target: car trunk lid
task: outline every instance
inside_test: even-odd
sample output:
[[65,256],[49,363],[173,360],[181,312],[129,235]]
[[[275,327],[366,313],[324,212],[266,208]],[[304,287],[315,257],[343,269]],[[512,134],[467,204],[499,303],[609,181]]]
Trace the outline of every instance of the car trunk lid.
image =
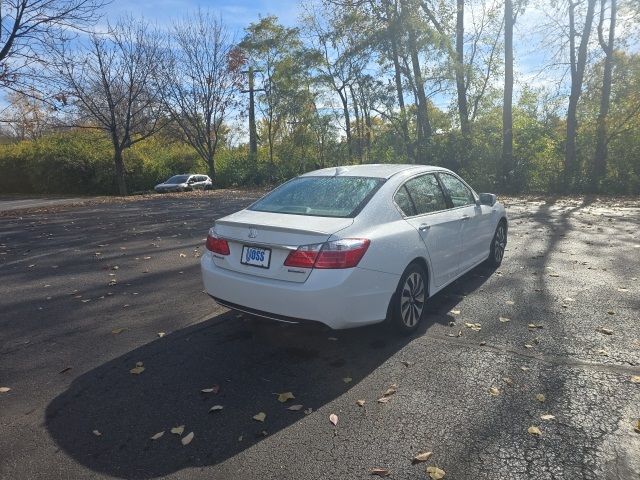
[[[303,245],[323,243],[333,234],[353,224],[353,218],[320,217],[244,210],[218,220],[215,224],[215,234],[228,241],[230,254],[226,256],[215,255],[212,260],[219,267],[249,275],[293,282],[305,282],[312,269],[286,266],[283,264],[290,252]],[[268,265],[259,266],[246,264],[249,247],[268,250],[269,254]]]

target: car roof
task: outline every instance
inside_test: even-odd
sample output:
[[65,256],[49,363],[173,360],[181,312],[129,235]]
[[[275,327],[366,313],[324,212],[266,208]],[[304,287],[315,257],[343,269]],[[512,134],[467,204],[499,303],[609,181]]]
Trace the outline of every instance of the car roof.
[[439,167],[424,165],[400,164],[364,164],[362,165],[352,165],[326,168],[305,173],[301,176],[356,176],[382,178],[387,179],[396,174],[408,170],[424,171],[442,169]]

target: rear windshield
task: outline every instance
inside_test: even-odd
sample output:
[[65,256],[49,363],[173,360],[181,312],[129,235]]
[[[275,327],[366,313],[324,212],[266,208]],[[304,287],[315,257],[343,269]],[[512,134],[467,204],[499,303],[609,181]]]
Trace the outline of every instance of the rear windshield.
[[177,175],[168,179],[165,183],[168,184],[178,184],[187,182],[187,181],[189,177],[188,175]]
[[317,216],[347,218],[356,216],[385,181],[381,178],[346,176],[310,176],[306,177],[298,177],[282,185],[249,207],[250,210],[268,212]]

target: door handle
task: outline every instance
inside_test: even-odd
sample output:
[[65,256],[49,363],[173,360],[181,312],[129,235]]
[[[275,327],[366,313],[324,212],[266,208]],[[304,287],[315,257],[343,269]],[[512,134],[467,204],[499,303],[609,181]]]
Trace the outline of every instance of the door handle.
[[430,225],[426,224],[421,224],[419,227],[419,231],[424,232],[430,229]]
[[470,216],[466,215],[463,215],[461,218],[461,220],[465,221],[470,219]]

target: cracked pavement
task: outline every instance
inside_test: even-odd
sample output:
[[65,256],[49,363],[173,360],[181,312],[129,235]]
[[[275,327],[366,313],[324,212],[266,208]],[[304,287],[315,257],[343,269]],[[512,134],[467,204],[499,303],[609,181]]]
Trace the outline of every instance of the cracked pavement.
[[[280,479],[369,478],[372,467],[385,467],[394,479],[426,479],[425,466],[436,465],[446,471],[446,479],[640,479],[640,436],[633,428],[640,416],[640,385],[630,380],[640,373],[640,201],[630,200],[506,198],[510,221],[509,242],[502,267],[495,272],[479,266],[430,300],[428,316],[415,336],[398,337],[384,325],[336,332],[255,321],[215,305],[202,291],[198,262],[211,221],[245,206],[259,194],[240,191],[213,191],[7,212],[0,219],[0,386],[12,389],[0,395],[0,479],[135,478]],[[170,429],[182,425],[195,436],[185,447]],[[412,465],[411,458],[423,449],[434,452],[428,463]],[[385,405],[376,401],[392,383],[398,388]],[[290,390],[296,397],[285,405],[278,402],[276,394]],[[128,373],[140,361],[146,369],[139,376]],[[534,425],[543,433],[537,438],[526,431]],[[251,418],[260,411],[267,415],[262,424]],[[327,419],[332,412],[339,416],[336,428]],[[219,394],[200,392],[219,384]],[[305,406],[297,412],[286,409],[292,403]],[[166,433],[155,442],[149,438],[162,430]],[[212,405],[222,405],[224,410],[208,413]],[[478,332],[464,325],[480,323]]]

